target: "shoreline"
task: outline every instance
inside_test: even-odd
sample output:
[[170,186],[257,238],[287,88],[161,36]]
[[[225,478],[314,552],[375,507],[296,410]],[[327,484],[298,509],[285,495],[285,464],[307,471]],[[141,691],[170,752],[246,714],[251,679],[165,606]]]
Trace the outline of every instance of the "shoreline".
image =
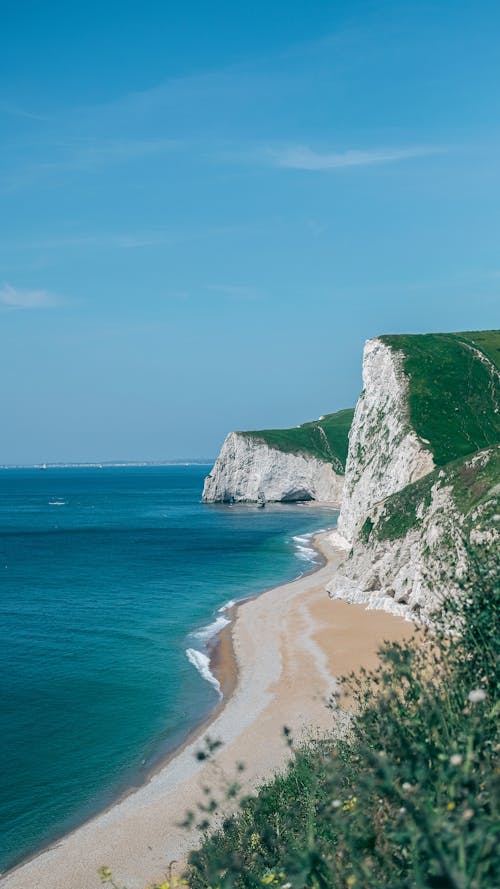
[[[24,889],[29,884],[41,889],[98,889],[97,868],[110,865],[118,884],[126,884],[129,889],[140,889],[153,879],[162,878],[172,860],[180,861],[199,844],[199,834],[178,828],[186,809],[195,807],[203,797],[203,786],[214,781],[214,766],[196,760],[196,751],[209,730],[225,744],[216,758],[216,769],[229,774],[238,760],[248,764],[243,778],[246,792],[251,792],[264,778],[285,765],[289,752],[280,735],[283,724],[291,725],[297,741],[316,731],[330,731],[339,720],[325,706],[335,686],[335,677],[350,670],[352,664],[344,655],[339,661],[329,649],[330,617],[346,609],[347,624],[357,612],[371,615],[368,624],[377,624],[375,640],[371,639],[371,659],[382,638],[399,637],[409,625],[400,618],[329,600],[322,586],[333,570],[339,554],[327,542],[332,529],[314,535],[310,540],[322,560],[299,578],[236,603],[227,612],[230,621],[208,647],[210,666],[219,682],[223,696],[210,715],[191,731],[187,738],[156,765],[139,787],[133,787],[105,809],[45,849],[6,872],[0,879],[4,889]],[[304,665],[309,675],[302,695],[293,692],[292,673],[304,679]],[[280,628],[286,624],[292,638],[283,640]],[[302,668],[297,668],[296,648],[301,648]],[[358,665],[358,653],[351,644],[351,654]],[[392,631],[380,637],[379,626]]]
[[[224,614],[228,619],[228,623],[214,634],[207,642],[205,648],[209,661],[209,670],[219,683],[221,696],[207,715],[189,729],[183,739],[179,741],[169,750],[159,755],[152,765],[137,773],[142,778],[123,789],[110,801],[65,833],[60,834],[37,850],[0,873],[0,886],[9,877],[48,853],[69,837],[145,787],[160,772],[171,764],[186,747],[200,741],[210,726],[222,712],[237,687],[239,671],[238,664],[234,648],[232,630],[241,606],[260,597],[276,587],[268,587],[263,590],[233,602],[229,607],[224,607]],[[315,573],[326,564],[327,558],[317,543],[317,539],[320,534],[331,534],[335,526],[315,532],[308,532],[305,536],[310,538],[312,547],[318,555],[309,569],[286,583],[290,583]]]

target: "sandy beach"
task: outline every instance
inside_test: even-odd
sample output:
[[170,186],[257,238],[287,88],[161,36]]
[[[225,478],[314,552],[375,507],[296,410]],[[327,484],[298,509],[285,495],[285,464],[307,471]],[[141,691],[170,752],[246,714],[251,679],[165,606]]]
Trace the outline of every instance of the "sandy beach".
[[[234,607],[232,624],[225,629],[214,657],[214,667],[224,692],[224,699],[209,721],[145,784],[47,850],[0,879],[1,889],[98,889],[98,869],[105,864],[111,868],[116,882],[130,889],[139,889],[164,876],[171,861],[182,862],[191,848],[198,846],[199,833],[178,826],[188,809],[196,811],[206,785],[215,789],[234,777],[236,763],[243,762],[246,770],[238,777],[247,792],[287,762],[288,750],[281,731],[286,724],[296,740],[333,729],[341,730],[342,719],[325,706],[336,686],[336,677],[363,666],[369,668],[377,662],[377,649],[383,640],[400,640],[412,634],[412,624],[392,615],[330,600],[324,589],[339,557],[324,532],[314,541],[326,559],[318,570]],[[223,742],[212,763],[200,762],[196,757],[206,735]]]

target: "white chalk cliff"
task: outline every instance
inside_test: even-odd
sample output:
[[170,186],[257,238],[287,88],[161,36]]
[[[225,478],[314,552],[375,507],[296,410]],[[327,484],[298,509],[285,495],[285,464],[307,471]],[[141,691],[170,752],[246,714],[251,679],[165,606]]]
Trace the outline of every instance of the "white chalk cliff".
[[290,501],[313,500],[327,502],[340,506],[344,476],[336,473],[331,464],[305,452],[289,452],[274,448],[258,437],[238,432],[231,432],[226,438],[212,470],[205,480],[203,495],[203,502],[249,501],[255,503],[261,493],[269,501]]
[[365,345],[363,359],[363,391],[357,403],[349,436],[349,448],[346,466],[345,483],[338,528],[341,535],[350,543],[354,540],[356,528],[373,505],[433,470],[434,462],[425,442],[418,438],[410,423],[408,399],[408,380],[403,369],[404,356],[377,339],[371,339]]
[[[430,475],[425,484],[408,490],[405,495],[383,501],[369,510],[356,540],[327,587],[329,596],[410,617],[430,618],[440,602],[437,591],[444,588],[448,597],[458,593],[460,584],[467,572],[468,560],[467,543],[498,547],[500,540],[500,516],[497,512],[499,485],[491,487],[488,498],[467,516],[457,506],[453,493],[453,485],[461,473],[474,474],[477,485],[483,485],[489,464],[498,459],[498,447],[474,454],[453,471],[443,469]],[[387,521],[393,522],[392,532],[387,530]],[[400,527],[394,531],[394,518]]]
[[[340,506],[339,526],[331,541],[343,550],[344,557],[327,587],[330,597],[361,603],[411,617],[431,618],[443,591],[452,596],[458,591],[469,566],[468,545],[499,546],[500,495],[499,408],[499,373],[493,361],[474,344],[475,338],[493,353],[495,340],[489,331],[463,334],[427,335],[374,338],[366,343],[363,358],[363,389],[350,426],[348,450],[344,477],[341,460],[318,421],[301,427],[300,441],[310,435],[311,449],[281,449],[271,442],[294,442],[290,432],[273,439],[276,429],[261,433],[234,432],[228,435],[204,487],[203,501],[257,501],[262,494],[269,501],[315,500]],[[410,389],[413,409],[440,412],[443,397],[448,411],[433,444],[417,434],[410,414]],[[443,381],[436,398],[422,402],[421,391],[433,391],[437,380]],[[342,415],[344,451],[348,424]],[[434,430],[432,422],[420,423],[419,428]],[[433,453],[443,466],[436,468]],[[325,445],[323,458],[317,456]],[[456,379],[464,383],[457,389]]]
[[365,517],[370,533],[357,539],[326,588],[330,597],[409,617],[429,617],[438,604],[433,588],[438,563],[448,569],[446,578],[448,582],[457,582],[465,575],[466,557],[460,530],[460,518],[454,505],[450,490],[437,481],[431,488],[430,503],[419,507],[420,521],[399,537],[379,539],[377,535],[378,524],[383,517],[384,503],[374,506]]
[[[498,445],[473,454],[460,465],[452,463],[437,471],[428,443],[417,435],[411,424],[409,406],[409,380],[404,370],[405,354],[373,338],[365,344],[363,363],[363,390],[356,407],[350,433],[344,490],[337,532],[332,535],[332,542],[344,551],[344,558],[327,587],[330,596],[411,617],[430,618],[439,604],[437,590],[445,588],[450,596],[458,590],[468,566],[467,543],[499,544],[498,484],[492,486],[498,463]],[[464,477],[492,495],[471,514],[458,507],[454,489],[460,490]],[[492,411],[496,404],[492,393]]]

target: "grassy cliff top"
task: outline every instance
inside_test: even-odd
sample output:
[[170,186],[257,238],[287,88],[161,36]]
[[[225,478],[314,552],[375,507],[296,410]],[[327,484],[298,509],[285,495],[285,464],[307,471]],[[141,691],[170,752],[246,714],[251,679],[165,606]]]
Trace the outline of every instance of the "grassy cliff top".
[[319,420],[306,423],[292,429],[279,429],[252,431],[241,433],[262,440],[272,447],[281,451],[295,453],[301,452],[309,454],[332,464],[336,472],[344,473],[348,447],[348,436],[354,412],[352,409],[346,409],[338,412],[326,415]]
[[404,353],[404,369],[409,378],[409,398],[410,420],[417,434],[428,443],[437,466],[500,442],[500,330],[455,333],[412,335],[387,335],[379,338],[388,346]]
[[500,446],[495,446],[477,454],[453,461],[444,468],[439,468],[387,498],[376,524],[368,516],[361,530],[361,538],[366,541],[373,532],[377,540],[390,540],[404,537],[413,528],[417,528],[421,523],[420,515],[424,514],[431,502],[431,490],[436,483],[441,487],[450,488],[457,511],[465,516],[470,516],[473,510],[480,506],[489,505],[490,509],[484,514],[483,519],[491,518],[492,514],[498,511],[498,502],[500,491]]

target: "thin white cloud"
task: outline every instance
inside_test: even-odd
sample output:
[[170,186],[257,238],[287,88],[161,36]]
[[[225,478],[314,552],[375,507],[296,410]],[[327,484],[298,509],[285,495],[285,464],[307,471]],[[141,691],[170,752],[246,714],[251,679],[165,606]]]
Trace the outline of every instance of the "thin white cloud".
[[60,174],[83,173],[92,173],[111,165],[124,164],[137,160],[163,155],[181,147],[181,142],[168,138],[138,139],[122,139],[110,140],[90,139],[73,142],[55,143],[51,149],[54,158],[26,165],[14,171],[3,180],[3,191],[16,190]]
[[27,309],[50,308],[61,304],[62,300],[54,294],[44,290],[23,289],[14,287],[9,284],[4,284],[0,289],[0,308],[5,309]]
[[21,249],[34,250],[46,250],[70,248],[102,248],[131,249],[155,246],[171,246],[179,242],[180,238],[171,233],[158,231],[160,232],[114,233],[100,233],[55,237],[18,243],[16,246]]
[[49,117],[17,106],[0,103],[0,114],[3,114],[11,116],[18,117],[39,121],[47,121]]
[[212,284],[210,285],[206,285],[205,289],[211,292],[236,300],[240,300],[244,301],[249,300],[256,300],[261,299],[264,295],[260,289],[252,286],[244,285],[220,284]]
[[441,147],[425,146],[418,146],[403,148],[386,148],[361,150],[351,149],[341,152],[322,152],[316,151],[307,146],[298,145],[279,148],[268,148],[261,152],[260,159],[280,168],[313,171],[327,171],[358,166],[366,166],[384,163],[388,163],[443,153],[445,149]]
[[265,233],[269,230],[264,225],[242,224],[230,224],[223,226],[207,226],[193,227],[183,231],[178,228],[169,230],[152,230],[121,232],[98,232],[56,236],[25,241],[11,242],[3,242],[0,246],[0,250],[47,250],[69,248],[102,248],[131,249],[151,247],[168,247],[187,242],[247,233]]
[[93,120],[105,115],[107,119],[131,121],[151,117],[157,118],[159,112],[166,111],[174,115],[179,112],[184,117],[188,108],[191,115],[198,109],[224,113],[239,103],[249,101],[256,102],[258,97],[285,90],[291,91],[300,78],[296,73],[269,71],[258,62],[242,62],[222,67],[205,70],[183,76],[169,78],[145,89],[128,92],[111,102],[81,109],[80,114],[87,115]]
[[133,139],[109,140],[88,140],[82,144],[75,147],[73,154],[66,162],[69,168],[82,169],[92,169],[100,165],[117,162],[125,162],[139,158],[161,154],[179,148],[179,141],[166,138],[156,138],[139,140]]

